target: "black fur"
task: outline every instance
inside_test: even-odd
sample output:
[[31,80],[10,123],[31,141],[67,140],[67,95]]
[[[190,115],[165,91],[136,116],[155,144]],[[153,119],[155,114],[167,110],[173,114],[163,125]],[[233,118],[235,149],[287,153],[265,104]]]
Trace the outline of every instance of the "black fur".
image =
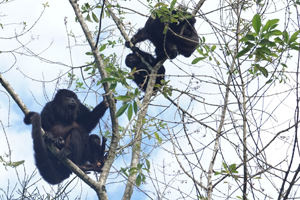
[[[153,19],[151,15],[147,21],[144,28],[140,29],[132,38],[131,41],[135,46],[135,44],[148,39],[155,45],[156,49],[155,49],[157,62],[166,56],[165,51],[166,50],[168,58],[173,59],[177,56],[177,52],[178,53],[186,57],[190,57],[191,55],[196,49],[199,44],[199,39],[196,31],[195,30],[194,25],[196,21],[195,17],[191,17],[178,22],[180,23],[178,24],[175,22],[169,24],[169,28],[165,35],[163,31],[165,27],[165,23],[162,23],[160,18],[157,17]],[[186,29],[182,30],[183,25],[187,23]],[[124,44],[129,48],[129,43],[127,42]],[[177,12],[173,10],[172,14],[176,14]]]
[[[62,157],[67,157],[72,160],[76,165],[83,165],[88,158],[88,140],[89,134],[95,127],[108,108],[108,104],[105,100],[95,107],[92,112],[78,100],[77,94],[69,90],[63,89],[57,92],[53,101],[48,102],[43,109],[40,115],[34,112],[31,112],[26,115],[24,119],[25,124],[32,124],[32,134],[36,165],[40,173],[44,180],[51,184],[56,184],[60,183],[69,176],[72,172],[51,153],[46,147],[45,142],[53,142],[61,150],[60,155]],[[41,132],[41,128],[43,128],[46,134],[45,141]]]
[[[140,57],[135,54],[136,53],[132,53],[128,55],[127,56],[125,62],[128,67],[132,70],[135,68],[137,69],[133,75],[134,77],[133,81],[138,85],[141,90],[145,92],[148,82],[148,75],[150,75],[151,71],[149,70],[148,69],[147,65],[142,62]],[[153,67],[157,64],[156,60],[152,55],[142,51],[138,48],[136,47],[131,48],[134,52],[138,52],[140,56]],[[165,70],[164,66],[162,65],[158,71],[157,74],[156,83],[154,84],[161,84],[161,80],[164,80]],[[154,91],[158,90],[155,86]]]

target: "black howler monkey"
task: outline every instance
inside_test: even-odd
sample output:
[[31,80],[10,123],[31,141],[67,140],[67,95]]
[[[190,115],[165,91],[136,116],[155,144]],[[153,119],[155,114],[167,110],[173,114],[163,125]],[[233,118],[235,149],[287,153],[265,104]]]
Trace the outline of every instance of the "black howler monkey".
[[89,155],[88,159],[89,163],[79,167],[84,171],[93,171],[102,172],[102,168],[106,160],[107,156],[107,153],[105,156],[105,146],[107,139],[104,137],[102,137],[102,143],[101,145],[101,140],[99,136],[94,134],[91,134],[89,137]]
[[[147,77],[149,76],[151,72],[148,68],[147,65],[142,62],[140,57],[135,54],[137,51],[139,55],[143,57],[143,59],[147,62],[153,67],[157,64],[156,60],[152,55],[142,51],[138,48],[136,47],[132,47],[133,53],[127,55],[125,61],[126,65],[132,70],[136,67],[136,70],[133,75],[134,77],[133,81],[138,85],[141,90],[145,92],[148,82],[149,78]],[[161,84],[161,80],[164,80],[165,70],[164,66],[162,65],[158,71],[156,80],[155,84]],[[154,91],[158,90],[155,86]]]
[[[174,59],[178,53],[186,57],[190,57],[191,55],[196,49],[199,44],[199,39],[196,31],[194,27],[196,20],[193,16],[186,12],[181,12],[178,10],[173,10],[171,15],[179,15],[177,22],[170,23],[168,24],[165,22],[161,22],[162,17],[155,17],[153,13],[148,19],[144,27],[144,28],[138,30],[138,32],[130,39],[134,46],[135,44],[148,39],[155,45],[156,59],[158,61],[165,57],[167,52],[167,58]],[[169,27],[166,34],[162,34],[167,24]],[[129,43],[127,42],[124,44],[129,48]],[[187,24],[186,28],[183,29],[184,24]],[[165,15],[169,18],[169,12]]]
[[[47,103],[40,114],[33,112],[31,112],[26,115],[24,119],[25,124],[32,124],[32,134],[36,165],[40,173],[44,180],[51,184],[58,184],[68,177],[72,172],[51,153],[46,147],[45,142],[52,141],[61,151],[60,156],[67,157],[72,160],[76,165],[83,165],[88,158],[88,140],[89,134],[95,127],[108,108],[108,103],[104,97],[104,100],[91,111],[79,101],[77,95],[70,90],[62,89],[57,92],[53,100]],[[41,128],[43,128],[46,134],[45,139],[42,137]]]

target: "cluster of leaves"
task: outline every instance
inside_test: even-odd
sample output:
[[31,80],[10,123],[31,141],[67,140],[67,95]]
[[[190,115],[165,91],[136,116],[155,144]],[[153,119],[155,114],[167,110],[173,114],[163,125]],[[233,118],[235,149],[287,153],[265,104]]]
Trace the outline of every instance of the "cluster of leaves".
[[154,7],[151,8],[151,16],[153,19],[160,18],[160,21],[165,24],[163,34],[166,34],[167,30],[168,30],[169,24],[174,23],[179,24],[179,23],[188,19],[192,18],[192,16],[191,14],[187,12],[187,7],[181,7],[175,8],[175,3],[176,5],[177,0],[173,0],[171,3],[170,7],[169,9],[168,5],[161,2],[157,3]]
[[122,115],[126,110],[128,110],[127,113],[128,120],[131,120],[133,114],[133,110],[136,115],[138,111],[138,107],[141,107],[142,105],[138,98],[137,98],[139,94],[138,88],[136,88],[133,93],[129,92],[125,95],[121,95],[117,97],[114,97],[118,100],[120,100],[124,102],[124,104],[117,112],[116,116],[118,117]]
[[160,88],[161,93],[163,94],[165,98],[170,97],[168,96],[172,96],[172,87],[171,87],[167,85],[170,81],[169,79],[169,81],[161,80],[161,85],[157,84],[154,85],[154,87]]
[[[127,109],[127,114],[128,120],[131,120],[133,115],[133,111],[136,115],[138,111],[138,107],[141,107],[142,105],[138,98],[138,91],[137,87],[134,91],[134,93],[127,93],[126,95],[122,96],[121,95],[114,98],[116,99],[124,102],[123,106],[118,110],[116,116],[118,117],[124,114]],[[155,127],[155,131],[156,130],[164,129],[166,124],[162,123],[162,121],[157,121],[157,119],[154,123],[152,119],[146,121],[146,118],[145,121],[142,123],[150,123],[145,127]],[[160,144],[162,141],[162,140],[157,132],[154,132],[155,138],[156,138],[158,143]],[[147,134],[150,141],[151,137],[149,133],[148,135],[147,132],[148,131],[144,130],[144,134]],[[152,125],[151,123],[152,121]]]
[[[148,127],[143,129],[143,134],[148,136],[148,139],[151,140],[152,138],[152,133],[150,132],[153,132],[157,143],[158,144],[160,145],[162,143],[162,139],[159,134],[158,132],[161,130],[166,129],[166,126],[167,124],[160,120],[158,120],[154,118],[149,118],[151,119],[144,119],[143,123],[145,124],[144,127]],[[150,128],[153,127],[153,129]]]
[[[131,119],[133,112],[132,108],[134,108],[135,114],[137,114],[137,107],[142,107],[142,105],[138,98],[141,92],[137,87],[134,91],[135,92],[132,92],[129,90],[126,95],[115,97],[115,99],[120,100],[124,102],[124,104],[117,112],[117,117],[121,116],[128,108],[127,115],[129,120],[131,120]],[[155,84],[154,87],[160,88],[161,91],[165,98],[172,95],[172,88],[165,85],[170,81],[166,81],[162,80],[161,83],[162,84]],[[127,83],[126,84],[128,85],[127,88],[132,89]],[[106,80],[105,78],[104,82]]]
[[[101,54],[101,56],[104,66],[112,66],[117,65],[117,55],[114,53],[108,56],[105,56],[105,54]],[[90,65],[90,66],[85,67],[84,71],[87,72],[88,72],[88,74],[92,76],[96,74],[97,72],[97,70],[94,62],[91,63],[86,63]],[[108,40],[107,43],[101,44],[99,47],[99,52],[103,52],[107,47],[111,46],[112,49],[116,44],[116,41],[112,41]],[[92,52],[86,52],[86,55],[94,57]]]
[[[202,56],[200,57],[195,58],[192,62],[192,64],[195,64],[202,60],[206,59],[207,58],[208,58],[210,62],[213,58],[213,54],[212,54],[215,49],[216,49],[216,45],[208,46],[210,45],[205,44],[205,37],[199,38],[200,40],[200,44],[198,48],[197,47],[197,52]],[[220,65],[220,64],[215,58],[214,60],[218,63],[216,64]]]
[[125,176],[129,177],[128,173],[126,172],[128,171],[130,175],[137,174],[138,174],[136,180],[136,185],[139,186],[142,184],[140,183],[146,183],[146,177],[143,172],[144,170],[150,173],[150,163],[148,159],[145,159],[145,164],[138,163],[137,167],[131,168],[121,168],[121,170],[120,170]]
[[227,166],[225,162],[222,162],[223,168],[225,169],[223,169],[219,172],[215,172],[215,175],[219,175],[223,174],[223,175],[225,174],[229,176],[233,176],[232,177],[237,180],[237,176],[233,174],[237,174],[239,172],[236,169],[236,164],[232,164],[228,166]]
[[85,90],[86,88],[85,89],[84,84],[77,76],[76,78],[75,74],[69,72],[67,75],[68,77],[68,81],[76,82],[75,83],[75,91],[79,91],[81,89]]
[[[101,5],[97,4],[92,6],[88,3],[84,3],[81,7],[81,11],[83,15],[86,14],[85,20],[91,22],[95,21],[93,22],[99,23],[99,20],[96,14],[93,12],[95,8],[101,9],[102,7]],[[110,17],[110,14],[108,10],[104,10],[105,13],[107,17]],[[111,7],[111,5],[110,5],[106,7]],[[103,15],[102,17],[104,17]]]
[[[246,55],[246,58],[251,58],[255,55],[255,63],[252,65],[254,69],[250,69],[249,72],[254,75],[258,75],[262,74],[267,78],[269,73],[266,68],[261,66],[261,61],[266,61],[266,67],[280,56],[277,55],[289,50],[287,49],[299,50],[299,43],[295,41],[298,39],[299,31],[290,34],[286,31],[282,31],[275,29],[278,25],[279,19],[268,20],[264,27],[262,24],[260,15],[256,14],[252,20],[252,26],[255,32],[250,32],[244,37],[239,41],[244,43],[245,47],[237,54],[236,59]],[[267,83],[273,82],[271,78]],[[283,68],[287,65],[282,64]],[[273,39],[273,36],[277,36],[277,37]]]
[[[129,73],[125,71],[125,73],[123,70],[112,65],[108,66],[106,70],[110,76],[110,77],[103,79],[97,83],[98,85],[107,82],[111,83],[110,84],[110,89],[113,90],[115,89],[118,83],[120,83],[128,89],[129,89],[126,95],[123,95],[115,96],[115,100],[116,99],[120,101],[123,101],[123,105],[117,112],[116,116],[118,117],[124,114],[124,113],[127,109],[127,114],[128,120],[131,120],[133,114],[133,110],[136,115],[138,111],[138,107],[142,107],[142,105],[138,98],[141,93],[141,91],[137,88],[136,88],[132,91],[133,88],[128,84],[126,80],[128,79],[132,79],[133,78],[132,73],[134,73],[134,69],[133,71]],[[166,81],[162,80],[162,85],[158,84],[155,84],[154,87],[162,88],[161,89],[162,93],[165,97],[173,95],[172,94],[172,88],[170,87],[164,86],[170,81]]]

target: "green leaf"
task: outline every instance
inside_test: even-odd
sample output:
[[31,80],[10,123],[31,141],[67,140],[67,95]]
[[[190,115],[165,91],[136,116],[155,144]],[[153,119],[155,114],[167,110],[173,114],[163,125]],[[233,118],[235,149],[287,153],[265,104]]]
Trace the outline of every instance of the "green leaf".
[[166,33],[168,29],[168,24],[166,24],[163,31],[163,34],[167,34]]
[[93,20],[97,23],[99,23],[99,21],[96,15],[92,12],[92,16]]
[[274,30],[272,31],[268,32],[267,31],[266,36],[268,35],[269,36],[279,35],[282,35],[282,32],[279,30]]
[[136,167],[133,167],[128,170],[130,173],[130,175],[134,175],[132,174],[136,173],[137,169]]
[[140,170],[141,170],[141,169],[143,165],[140,163],[137,164],[137,169]]
[[205,59],[205,57],[197,57],[199,58],[195,58],[192,62],[192,64],[195,64],[199,62],[200,61]]
[[288,43],[289,39],[289,36],[287,31],[283,31],[283,33],[282,33],[284,37],[284,42],[287,43]]
[[273,79],[270,79],[265,83],[268,84],[272,83]]
[[178,20],[175,18],[171,18],[170,23],[178,23]]
[[257,68],[261,73],[262,71],[262,73],[267,79],[268,75],[268,70],[267,72],[266,68],[262,67],[257,67]]
[[289,44],[293,43],[298,37],[299,33],[299,31],[296,31],[291,37],[289,41]]
[[255,37],[253,35],[249,34],[248,33],[245,37],[240,40],[241,41],[245,41],[243,40],[247,41],[250,40],[251,41],[255,41]]
[[148,159],[146,159],[146,165],[148,170],[150,170],[150,163]]
[[124,105],[117,111],[116,116],[117,117],[121,116],[126,110],[129,105],[130,104],[126,104]]
[[265,47],[260,47],[262,48],[257,48],[256,51],[258,53],[264,53],[268,54],[272,52],[271,51],[269,48]]
[[206,54],[204,53],[202,48],[201,47],[196,49],[199,54],[204,55]]
[[127,176],[128,177],[129,176],[126,172],[127,168],[122,168],[121,166],[120,172],[124,173],[126,177]]
[[161,88],[162,87],[161,84],[155,84],[154,87]]
[[[256,38],[255,37],[253,34],[250,34],[246,35],[246,38],[251,41],[255,41]],[[255,34],[256,36],[258,35],[256,34]]]
[[235,171],[236,167],[236,164],[233,164],[229,166],[229,169],[231,172]]
[[107,44],[104,44],[103,46],[102,44],[99,50],[100,52],[106,49]]
[[276,57],[276,58],[280,56],[276,55],[278,54],[272,53],[267,55],[270,55],[268,56]]
[[222,162],[222,164],[225,170],[226,169],[227,171],[227,166],[225,162]]
[[137,87],[134,92],[135,95],[138,95],[139,91]]
[[127,95],[122,95],[124,96],[121,95],[119,96],[115,96],[115,99],[122,101],[128,101],[132,98],[131,97]]
[[279,19],[271,19],[273,20],[268,20],[265,26],[263,27],[262,32],[268,31],[271,30],[270,27],[276,25],[279,21]]
[[245,37],[244,37],[240,39],[240,42],[247,42],[249,40]]
[[171,3],[170,7],[170,11],[171,13],[174,9],[175,5],[177,1],[178,0],[173,0]]
[[255,14],[252,20],[252,25],[256,33],[259,34],[261,26],[261,18],[259,14]]
[[255,44],[248,41],[249,42],[245,42],[245,44],[248,46],[245,48],[250,49],[255,46]]
[[128,115],[128,120],[130,121],[131,120],[133,111],[132,104],[130,104],[128,110],[127,117]]
[[86,3],[84,4],[87,9],[90,9],[91,8],[89,4],[90,3]]
[[21,161],[11,162],[9,165],[13,167],[16,167],[24,163],[26,161],[22,160]]
[[135,100],[133,103],[133,106],[135,114],[137,114],[137,110],[139,110],[137,108],[137,104]]
[[278,25],[279,24],[275,24],[271,26],[270,29],[271,30],[275,29]]
[[238,171],[236,171],[236,164],[233,164],[229,166],[229,169],[231,173],[238,173]]
[[142,106],[142,104],[138,98],[137,97],[136,103],[137,101],[137,106],[141,108]]
[[[108,18],[110,18],[110,12],[109,11],[105,9],[105,13]],[[107,7],[108,7],[108,6],[107,5]]]
[[218,172],[215,172],[214,175],[220,175],[222,173]]
[[282,42],[281,38],[277,37],[274,39],[274,42],[278,43],[282,45],[283,45],[283,40]]
[[88,14],[86,18],[87,21],[92,22],[92,21],[89,14]]
[[139,174],[136,179],[136,185],[139,186],[140,186],[141,182],[141,175]]
[[117,82],[115,83],[111,83],[111,86],[110,84],[109,90],[114,90],[116,88],[117,84]]
[[216,45],[213,45],[211,48],[211,52],[212,52],[216,49]]
[[290,48],[295,50],[298,51],[299,51],[300,46],[299,48],[299,46],[291,46]]
[[267,39],[262,39],[264,40],[261,40],[259,44],[262,45],[269,45],[270,43],[271,42]]
[[110,82],[117,81],[117,79],[113,78],[106,78],[102,79],[101,81],[99,81],[97,85],[102,84],[100,83]]
[[246,48],[242,50],[237,54],[236,58],[238,58],[244,55],[251,50],[250,48]]
[[86,71],[87,71],[93,68],[91,67],[87,67],[83,70]]
[[159,136],[157,132],[154,133],[156,140],[157,138],[158,143],[161,144],[162,140]]
[[267,46],[272,47],[276,47],[277,46],[275,42],[270,41],[270,44]]

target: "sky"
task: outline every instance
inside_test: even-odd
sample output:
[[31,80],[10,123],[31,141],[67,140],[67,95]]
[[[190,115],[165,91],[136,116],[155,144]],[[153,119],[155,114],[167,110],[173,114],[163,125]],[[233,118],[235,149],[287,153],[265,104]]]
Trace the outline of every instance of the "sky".
[[[75,22],[74,12],[68,1],[51,1],[40,19],[36,22],[44,8],[42,4],[48,1],[31,0],[25,1],[17,0],[12,2],[0,4],[1,8],[0,23],[6,25],[0,32],[1,50],[0,58],[1,62],[0,73],[10,84],[28,108],[32,111],[40,112],[47,101],[52,99],[55,92],[56,77],[65,73],[70,69],[61,65],[70,66],[81,66],[92,60],[85,54],[89,49],[79,24]],[[35,169],[32,146],[32,140],[30,136],[31,128],[23,123],[24,115],[14,101],[6,93],[4,89],[0,87],[0,120],[4,126],[0,133],[0,156],[8,152],[8,146],[4,132],[5,131],[12,154],[12,161],[24,160],[25,164],[16,169],[21,181],[19,182],[15,169],[0,167],[0,188],[6,189],[9,183],[10,192],[16,183],[18,188],[24,177],[33,173]],[[192,81],[195,88],[200,87],[195,93],[206,102],[213,104],[222,104],[218,86],[212,86],[209,82],[193,80],[182,75],[195,74],[204,80],[206,76],[218,76],[209,63],[201,62],[194,66],[188,65],[195,56],[188,58],[180,56],[176,59],[165,63],[167,79],[174,88],[185,89],[187,84]],[[168,152],[174,147],[168,142],[155,150],[149,159],[152,165],[151,173],[161,177],[163,172],[171,176],[164,177],[164,182],[172,187],[164,191],[160,188],[161,192],[165,193],[169,199],[175,199],[178,189],[195,195],[191,180],[182,175],[175,157]],[[282,129],[281,125],[293,119],[294,103],[294,94],[285,99],[285,95],[267,98],[260,108],[272,111],[280,101],[284,100],[283,105],[274,112],[270,123],[266,124],[267,129],[274,126],[274,133]],[[110,199],[121,199],[126,182],[116,173],[112,173],[109,177],[106,187]],[[206,107],[199,103],[192,102],[190,107],[188,96],[181,95],[177,100],[183,108],[193,110],[196,116],[205,116],[214,108]],[[169,109],[163,113],[164,107],[152,106],[149,110],[149,115],[155,116],[159,119],[170,119],[170,121],[179,121],[178,112],[176,108]],[[195,134],[196,148],[200,149],[211,141],[213,136],[210,132],[202,127],[195,127],[195,125],[188,125],[189,130],[198,130],[199,134]],[[80,195],[85,199],[96,199],[95,192],[84,183],[79,181],[77,185],[73,184],[75,188],[69,195],[71,200]],[[286,148],[286,140],[283,138],[270,147],[270,151],[277,151],[274,154],[270,153],[268,159],[270,163],[276,163],[284,156]],[[125,68],[125,56],[131,52],[121,45],[116,48],[105,50],[107,54],[114,52],[120,57],[120,66]],[[125,25],[131,24],[136,29],[144,25],[146,17],[137,19],[135,15],[129,13],[124,21]],[[30,189],[37,187],[43,192],[43,186],[47,192],[51,191],[51,187],[41,179],[37,171],[32,181],[39,181]],[[95,97],[98,102],[102,101],[101,96],[78,94],[81,100],[90,105],[96,105]],[[80,46],[72,47],[71,56],[68,46],[68,37],[65,25],[66,20],[68,31],[80,36],[75,39],[70,38],[72,46],[75,40]],[[135,1],[120,1],[129,8],[147,12],[145,8]],[[22,32],[23,26],[15,24],[26,20],[27,30],[34,25],[25,36],[18,37],[18,41],[10,37]],[[292,88],[292,83],[284,86],[278,84],[271,87],[270,93],[274,94]],[[202,165],[207,168],[210,162],[204,162],[211,158],[211,148],[201,152]],[[203,21],[197,21],[198,32],[205,36],[211,31]],[[113,167],[119,169],[129,163],[130,156],[125,156],[124,159],[118,159],[114,162]],[[170,103],[161,95],[152,103],[167,107]],[[183,149],[189,149],[189,143],[181,133],[178,141]],[[133,199],[149,199],[135,188]],[[210,4],[205,4],[202,10],[209,11],[218,4],[215,2]],[[183,127],[170,123],[173,132],[181,132]],[[264,144],[268,142],[273,133],[261,136]],[[125,126],[129,120],[123,115],[119,120],[121,125]],[[153,191],[153,187],[148,178],[148,183],[141,188]],[[226,155],[235,154],[234,149],[230,148],[225,150]],[[232,163],[240,161],[235,157],[229,157],[228,161]],[[118,88],[118,94],[126,94],[126,89]],[[208,14],[211,20],[217,20],[219,16]],[[104,25],[112,23],[111,19],[105,18]],[[143,141],[151,145],[155,145],[152,139]],[[292,60],[291,69],[296,68],[296,61]],[[62,80],[59,88],[67,88]],[[249,94],[256,90],[256,86],[248,90]],[[195,177],[202,176],[195,169]],[[89,24],[90,29],[94,30],[95,24]],[[26,46],[30,50],[20,48],[21,44]],[[117,102],[117,108],[121,107],[123,103]],[[287,138],[293,135],[287,133],[283,136]],[[221,168],[221,162],[219,158],[217,167]],[[39,55],[42,59],[36,59],[33,55]],[[97,88],[99,93],[103,93],[102,88]],[[227,190],[227,186],[224,182],[223,190]],[[103,119],[107,119],[109,117],[107,112]],[[80,70],[75,70],[76,75],[80,74]],[[223,146],[230,145],[224,141]],[[15,50],[14,54],[6,53]],[[250,15],[244,17],[251,20]],[[12,193],[17,196],[17,190]],[[184,166],[188,168],[187,164],[183,162]],[[260,81],[266,81],[262,77]],[[193,162],[196,158],[190,158]],[[13,61],[16,56],[17,62]],[[42,80],[46,81],[44,86]],[[211,38],[210,42],[215,42]]]

